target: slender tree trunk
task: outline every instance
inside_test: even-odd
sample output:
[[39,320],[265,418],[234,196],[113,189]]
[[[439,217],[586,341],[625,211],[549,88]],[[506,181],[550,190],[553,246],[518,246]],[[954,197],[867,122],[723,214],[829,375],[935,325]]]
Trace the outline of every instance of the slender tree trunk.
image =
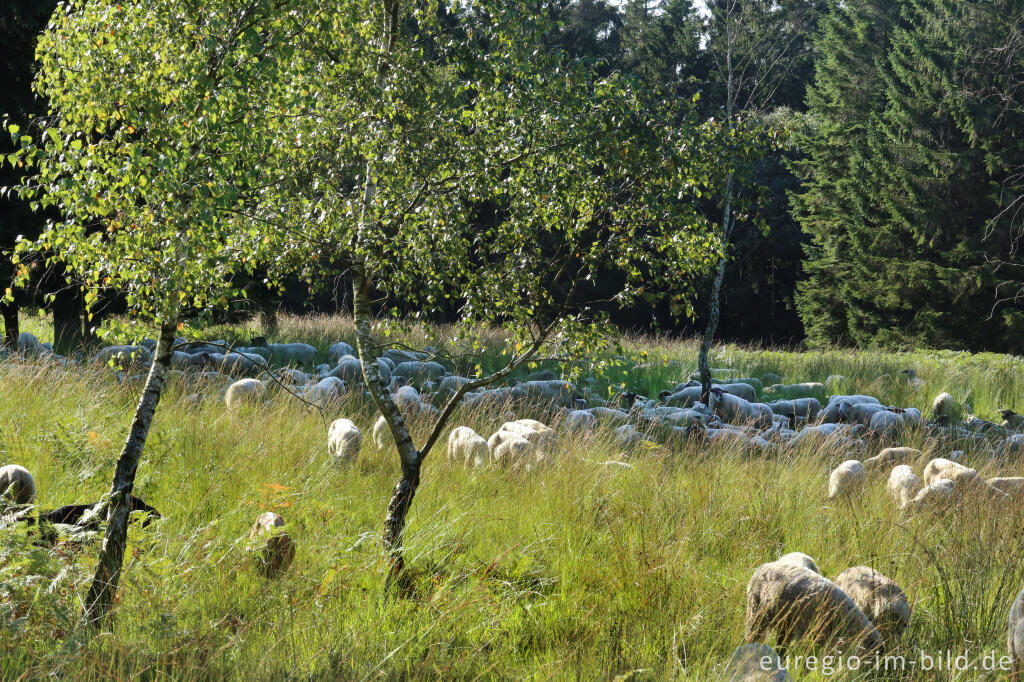
[[[732,226],[731,206],[734,187],[734,175],[730,157],[725,187],[722,224],[723,250],[710,294],[709,315],[702,341],[698,361],[698,366],[702,389],[701,401],[710,406],[710,396],[712,381],[708,358],[720,318],[720,294],[725,272],[727,251],[730,245]],[[734,126],[735,93],[733,66],[733,50],[736,37],[733,24],[733,13],[737,5],[733,4],[726,11],[726,122],[729,132],[729,143],[732,143],[732,130]]]
[[0,303],[0,314],[2,316],[4,327],[3,345],[9,348],[16,348],[17,344],[17,340],[20,333],[18,307],[17,303]]
[[370,306],[369,278],[364,265],[360,263],[352,267],[354,313],[357,347],[360,358],[363,375],[373,401],[387,422],[395,441],[401,464],[401,477],[396,485],[389,503],[384,524],[383,541],[384,550],[391,562],[393,574],[401,571],[404,564],[402,556],[402,538],[406,516],[420,482],[421,455],[414,443],[402,416],[381,379],[372,342],[370,327],[372,320]]
[[[710,293],[709,314],[701,345],[698,361],[698,367],[700,375],[702,388],[702,402],[709,404],[710,391],[712,386],[711,375],[708,357],[720,319],[720,293],[726,269],[726,258],[724,253],[719,262]],[[728,249],[731,230],[730,227],[733,174],[730,170],[727,176],[723,218],[723,248]]]
[[137,406],[129,433],[116,467],[107,514],[107,524],[95,575],[87,595],[84,617],[88,623],[98,627],[106,620],[113,605],[121,572],[126,544],[130,497],[144,446],[165,382],[171,359],[177,324],[176,312],[161,324],[157,347],[141,398]]

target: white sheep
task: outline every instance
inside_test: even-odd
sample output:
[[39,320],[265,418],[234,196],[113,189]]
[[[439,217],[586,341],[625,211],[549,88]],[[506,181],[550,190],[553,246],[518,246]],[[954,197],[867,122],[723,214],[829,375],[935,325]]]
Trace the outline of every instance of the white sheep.
[[894,436],[904,425],[904,421],[902,416],[892,411],[879,411],[872,415],[868,423],[869,431],[873,433],[884,436]]
[[749,643],[740,646],[733,653],[726,667],[723,679],[729,682],[791,682],[792,678],[782,666],[777,652],[771,647],[762,643]]
[[576,389],[572,384],[561,380],[549,380],[547,381],[526,381],[519,386],[525,393],[528,401],[534,405],[548,407],[554,406],[576,408]]
[[314,346],[304,343],[273,343],[266,346],[270,353],[271,359],[275,364],[291,366],[294,365],[300,365],[307,368],[314,367],[317,350]]
[[447,440],[447,454],[449,464],[457,464],[472,468],[484,466],[489,460],[489,450],[487,442],[471,428],[466,426],[459,426],[452,430]]
[[107,364],[113,361],[114,367],[137,368],[142,368],[150,365],[152,361],[152,354],[145,346],[127,345],[117,345],[104,348],[92,356],[91,363]]
[[[493,450],[492,459],[496,465],[515,470],[528,470],[532,467],[534,456],[534,446],[527,440],[515,434],[508,432],[503,432],[507,434]],[[488,445],[492,444],[488,440]]]
[[806,554],[801,552],[791,552],[779,558],[776,563],[781,563],[803,567],[816,573],[821,574],[820,570],[813,558]]
[[922,456],[922,452],[916,449],[907,447],[888,447],[880,451],[879,454],[864,461],[864,464],[867,469],[879,468],[891,464],[902,464],[910,461],[914,461]]
[[245,404],[255,405],[264,401],[266,397],[266,386],[263,381],[251,378],[247,378],[233,382],[227,389],[224,395],[225,404],[229,410],[234,410]]
[[951,460],[942,458],[937,458],[930,461],[923,472],[924,483],[928,485],[937,480],[944,479],[952,481],[956,487],[958,493],[972,492],[985,494],[998,499],[1005,499],[1005,493],[995,488],[978,475],[977,471]]
[[845,591],[876,627],[885,639],[891,641],[899,636],[908,626],[911,612],[908,600],[903,590],[892,580],[883,574],[867,566],[856,566],[843,571],[834,581],[835,585]]
[[33,475],[23,466],[15,464],[10,464],[0,467],[0,498],[5,498],[18,505],[30,504],[34,501],[36,494],[36,486]]
[[1024,494],[1024,477],[997,477],[988,480],[988,483],[992,486],[1011,496],[1018,497]]
[[330,425],[328,433],[328,452],[337,461],[353,461],[357,458],[362,446],[362,433],[350,419],[338,418]]
[[567,413],[563,422],[564,428],[571,432],[587,434],[592,433],[597,427],[598,421],[596,417],[588,411],[584,410],[572,410]]
[[436,362],[405,361],[396,365],[392,373],[397,376],[402,376],[411,381],[420,382],[439,379],[445,375],[446,371],[442,365]]
[[944,509],[956,503],[957,495],[954,482],[948,479],[940,478],[923,487],[914,498],[911,504],[915,510],[934,509]]
[[348,355],[353,357],[357,354],[355,350],[350,344],[340,341],[330,345],[328,352],[328,364],[333,366],[337,364],[341,357]]
[[933,418],[945,418],[954,423],[960,421],[962,409],[955,399],[948,393],[944,392],[937,395],[932,404]]
[[1012,679],[1016,679],[1024,668],[1024,589],[1018,595],[1011,606],[1008,616],[1008,625],[1007,644],[1008,652],[1012,660],[1011,669],[1013,675]]
[[738,396],[730,394],[716,386],[711,389],[709,400],[711,411],[726,422],[741,424],[750,424],[758,428],[768,428],[772,426],[773,411],[769,405],[761,403],[752,403]]
[[882,638],[865,614],[844,591],[818,573],[798,565],[773,562],[760,565],[754,572],[747,586],[746,593],[745,641],[764,641],[769,633],[774,631],[778,642],[784,644],[807,637],[820,644],[827,645],[842,639],[848,644],[859,643],[869,650],[881,650],[883,646]]
[[866,481],[866,471],[862,463],[856,460],[847,460],[831,472],[829,479],[829,499],[833,499],[839,496],[852,496],[862,491]]
[[922,482],[909,465],[899,465],[892,468],[887,484],[887,490],[900,510],[906,509],[912,503],[922,487]]
[[26,355],[40,355],[43,351],[43,346],[36,336],[29,331],[19,333],[16,343],[16,347],[19,353]]

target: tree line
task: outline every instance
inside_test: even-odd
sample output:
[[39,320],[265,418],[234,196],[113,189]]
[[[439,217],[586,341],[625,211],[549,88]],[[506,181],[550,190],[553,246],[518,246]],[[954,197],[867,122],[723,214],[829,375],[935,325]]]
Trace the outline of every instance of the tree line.
[[[550,5],[552,28],[542,39],[544,49],[557,48],[602,75],[624,74],[649,93],[693,102],[693,112],[704,120],[737,121],[775,128],[783,141],[743,166],[745,177],[721,177],[721,186],[696,200],[696,210],[729,232],[717,306],[715,266],[695,277],[696,298],[681,305],[641,297],[633,307],[604,306],[618,326],[701,334],[718,309],[717,337],[775,343],[948,347],[1019,352],[1024,312],[1024,261],[1020,256],[1022,163],[1020,87],[1024,79],[1024,2],[861,1],[663,0],[560,0]],[[35,41],[56,3],[14,1],[2,10],[9,84],[1,108],[22,122],[46,108],[30,91]],[[51,304],[66,346],[79,342],[92,324],[81,315],[82,293],[64,283],[67,273],[57,264],[34,269],[33,286],[14,290],[3,306],[6,330],[17,330],[16,304]],[[11,250],[18,235],[35,236],[50,215],[29,211],[23,199],[7,196],[0,208],[0,249]],[[349,295],[308,302],[308,287],[295,277],[280,291],[266,291],[258,276],[246,289],[251,299],[269,311],[286,298],[291,306],[352,307]],[[613,289],[624,275],[610,263],[600,277]],[[124,307],[118,293],[108,289],[97,298],[112,308]],[[723,224],[726,182],[732,182],[730,218]],[[16,184],[19,170],[5,164],[4,185]],[[480,230],[487,231],[488,206],[473,215]],[[439,316],[456,318],[458,303],[439,307]],[[415,311],[415,302],[393,300],[396,310]],[[15,273],[5,258],[0,275],[8,283]]]

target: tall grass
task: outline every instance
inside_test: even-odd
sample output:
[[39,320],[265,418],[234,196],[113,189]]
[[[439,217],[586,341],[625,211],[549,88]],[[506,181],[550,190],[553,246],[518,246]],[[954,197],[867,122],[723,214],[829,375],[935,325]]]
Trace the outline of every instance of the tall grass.
[[[97,537],[49,538],[21,525],[0,530],[0,679],[156,679],[570,678],[717,679],[743,635],[744,587],[755,566],[792,550],[809,553],[829,578],[853,565],[870,564],[899,582],[914,608],[909,630],[888,649],[908,655],[968,648],[979,659],[986,649],[1004,650],[1005,613],[1024,580],[1020,504],[996,507],[971,500],[945,515],[901,516],[884,491],[886,472],[872,475],[864,496],[846,503],[826,500],[828,471],[843,455],[812,447],[774,458],[754,457],[731,446],[654,448],[623,454],[604,430],[591,439],[563,437],[551,465],[529,473],[449,467],[441,447],[427,460],[407,535],[408,574],[398,590],[385,591],[380,536],[384,508],[399,472],[394,453],[377,448],[370,436],[376,414],[354,397],[321,415],[280,394],[266,409],[227,414],[213,389],[207,401],[189,402],[186,387],[173,385],[160,406],[135,491],[163,513],[164,519],[144,529],[134,524],[112,632],[89,638],[75,624],[98,547]],[[137,396],[100,368],[65,369],[10,361],[0,364],[0,463],[18,462],[34,472],[43,508],[98,499],[104,494]],[[1000,406],[1024,406],[1020,358],[942,353],[799,353],[727,346],[715,350],[713,363],[755,377],[772,370],[795,382],[843,374],[842,390],[873,393],[889,404],[925,406],[942,389],[974,401],[975,412],[988,417]],[[689,341],[627,338],[626,375],[601,378],[657,392],[695,368],[696,346]],[[246,541],[251,522],[265,508],[281,512],[298,547],[294,564],[276,581],[259,577]],[[332,465],[324,447],[327,423],[341,414],[354,419],[365,435],[361,457],[349,467]],[[322,349],[335,340],[352,340],[347,318],[285,318],[278,339],[312,341]],[[970,451],[967,462],[986,475],[1024,475],[1020,461],[995,461]],[[507,415],[474,412],[455,418],[488,435]],[[408,345],[444,345],[446,329],[413,330]],[[924,448],[924,458],[949,454],[947,446],[916,433],[905,443]],[[926,384],[917,390],[899,381],[898,370],[914,366]],[[253,329],[210,329],[207,338],[247,337]],[[879,679],[923,679],[922,672],[909,669]],[[632,468],[605,464],[621,458]],[[637,359],[654,365],[634,370]],[[974,670],[961,679],[986,677]]]

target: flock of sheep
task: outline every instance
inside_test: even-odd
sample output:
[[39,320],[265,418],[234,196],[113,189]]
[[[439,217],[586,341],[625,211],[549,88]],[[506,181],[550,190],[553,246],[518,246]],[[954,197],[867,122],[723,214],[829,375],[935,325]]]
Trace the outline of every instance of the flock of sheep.
[[[780,453],[807,443],[849,456],[831,472],[828,483],[828,498],[853,499],[863,491],[871,473],[889,470],[887,490],[902,512],[922,511],[977,498],[990,503],[1024,495],[1024,476],[985,478],[960,462],[963,444],[1002,457],[1024,453],[1024,416],[1003,409],[1001,424],[968,415],[948,392],[936,396],[929,416],[915,408],[884,405],[872,395],[827,394],[844,378],[833,375],[823,383],[783,384],[780,376],[733,378],[728,370],[716,370],[716,379],[706,403],[699,383],[691,379],[650,398],[622,390],[606,400],[585,385],[578,387],[545,370],[504,385],[467,393],[463,405],[510,417],[487,438],[464,424],[450,430],[447,441],[448,463],[471,468],[494,466],[529,472],[556,455],[560,436],[585,438],[603,429],[623,451],[696,442],[733,444],[750,453]],[[794,553],[757,567],[747,587],[746,631],[748,641],[761,642],[773,631],[779,643],[804,638],[855,643],[868,650],[880,649],[909,624],[909,600],[897,584],[871,567],[854,566],[828,581],[808,555]],[[281,385],[304,401],[322,407],[351,392],[363,393],[361,364],[353,347],[341,341],[330,346],[326,363],[316,364],[318,350],[310,344],[295,343],[231,348],[224,342],[200,343],[180,339],[174,350],[171,373],[185,382],[203,380],[216,387],[228,410],[267,402],[272,384]],[[391,349],[376,358],[378,370],[405,421],[431,423],[446,400],[471,379],[449,372],[432,353]],[[269,511],[256,519],[250,538],[259,548],[263,570],[270,576],[286,568],[295,554],[295,543],[282,529],[284,519]],[[149,340],[130,346],[111,346],[78,361],[116,365],[121,382],[141,382],[155,345]],[[352,420],[340,417],[331,423],[327,435],[327,452],[338,461],[355,461],[363,445],[363,434]],[[19,504],[32,503],[36,485],[25,468],[10,464],[0,469],[0,491]],[[920,450],[898,445],[909,429],[921,430],[950,446],[949,457],[926,460]],[[1017,663],[1024,651],[1024,590],[1011,608],[1009,648]],[[18,351],[71,365],[29,334],[20,335]],[[394,445],[383,415],[373,424],[373,441],[382,451]],[[526,411],[550,415],[549,423],[514,417]],[[913,370],[904,370],[901,380],[921,385]],[[881,448],[878,455],[866,457],[874,446]],[[923,466],[918,477],[913,465]],[[205,399],[199,390],[192,398]]]

